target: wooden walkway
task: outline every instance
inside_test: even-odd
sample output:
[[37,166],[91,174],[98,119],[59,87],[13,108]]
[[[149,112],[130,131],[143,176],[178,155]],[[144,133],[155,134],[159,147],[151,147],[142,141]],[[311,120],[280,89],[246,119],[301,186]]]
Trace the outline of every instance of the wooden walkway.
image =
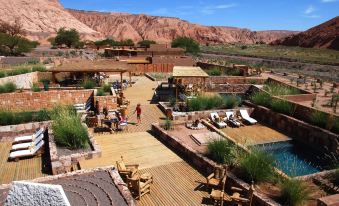
[[100,146],[102,151],[102,157],[89,160],[85,160],[80,162],[81,169],[87,169],[106,166],[115,165],[117,160],[122,156],[127,164],[139,164],[141,169],[144,168],[148,168],[175,162],[181,161],[181,158],[179,157],[154,137],[150,134],[146,132],[138,132],[136,133],[108,134],[102,135],[95,135],[96,140]]
[[33,179],[47,175],[42,172],[42,157],[35,157],[31,158],[23,159],[18,162],[12,162],[14,161],[9,162],[8,159],[7,161],[10,151],[12,145],[11,142],[0,142],[0,184],[7,184],[11,182],[11,181],[20,180],[26,180]]
[[223,132],[241,144],[248,145],[260,144],[272,142],[283,141],[290,140],[290,138],[283,134],[277,131],[266,126],[259,124],[255,124],[257,125],[247,125],[243,127],[237,128],[233,128],[229,127],[222,129]]
[[181,162],[173,163],[162,166],[149,168],[147,169],[141,170],[141,173],[148,172],[152,174],[154,179],[154,182],[151,187],[151,193],[144,196],[139,201],[138,199],[138,204],[142,206],[180,206],[211,205],[211,202],[209,198],[209,193],[205,191],[205,189],[201,183],[206,181],[204,177],[197,171],[185,162],[183,161]]

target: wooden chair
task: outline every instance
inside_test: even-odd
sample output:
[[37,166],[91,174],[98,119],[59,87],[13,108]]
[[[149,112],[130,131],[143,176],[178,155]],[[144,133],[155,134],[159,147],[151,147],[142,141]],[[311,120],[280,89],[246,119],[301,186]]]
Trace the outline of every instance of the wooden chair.
[[239,193],[244,191],[240,188],[234,187],[231,188],[232,191],[234,191],[232,195],[232,196],[229,197],[233,200],[231,201],[233,205],[242,206],[252,206],[253,197],[255,189],[254,188],[254,183],[252,180],[252,183],[249,189],[246,194],[242,197],[243,196]]
[[207,177],[206,178],[207,186],[210,188],[218,188],[220,185],[222,180],[226,173],[225,169],[223,167],[219,166],[218,166],[214,168],[214,173],[211,174]]
[[139,165],[138,164],[134,164],[126,165],[123,160],[123,156],[121,156],[121,160],[120,160],[116,162],[118,171],[119,173],[122,177],[123,178],[132,177],[137,173]]
[[139,199],[144,195],[151,192],[151,187],[152,179],[150,179],[146,181],[145,182],[141,181],[140,175],[138,174],[137,174],[132,177],[127,177],[127,182],[130,190],[132,194],[135,198],[135,199]]
[[213,188],[211,194],[210,192],[210,197],[213,201],[214,202],[213,205],[216,205],[221,204],[219,205],[223,206],[224,201],[231,202],[232,199],[224,192],[225,188],[226,181],[227,179],[227,175],[224,175],[223,179],[222,180],[222,186],[221,190],[214,190]]

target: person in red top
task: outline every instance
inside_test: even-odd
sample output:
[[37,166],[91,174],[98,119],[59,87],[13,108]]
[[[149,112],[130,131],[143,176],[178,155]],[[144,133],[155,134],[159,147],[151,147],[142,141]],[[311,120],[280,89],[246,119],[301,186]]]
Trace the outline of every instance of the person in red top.
[[141,112],[142,112],[140,103],[138,104],[137,105],[137,106],[134,112],[135,113],[136,111],[137,115],[137,123],[140,124],[141,124]]

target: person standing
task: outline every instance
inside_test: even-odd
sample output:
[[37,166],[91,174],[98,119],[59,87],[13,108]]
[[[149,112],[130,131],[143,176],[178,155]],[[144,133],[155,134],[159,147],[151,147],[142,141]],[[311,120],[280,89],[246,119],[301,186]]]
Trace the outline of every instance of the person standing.
[[141,114],[142,112],[140,103],[138,103],[136,108],[134,112],[135,113],[136,111],[137,115],[137,124],[141,124]]

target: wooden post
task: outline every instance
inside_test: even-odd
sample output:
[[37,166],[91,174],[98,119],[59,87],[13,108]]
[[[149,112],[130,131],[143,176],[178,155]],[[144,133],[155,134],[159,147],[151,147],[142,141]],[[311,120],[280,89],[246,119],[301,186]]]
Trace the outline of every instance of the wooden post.
[[132,85],[131,72],[129,72],[129,82],[131,88]]

